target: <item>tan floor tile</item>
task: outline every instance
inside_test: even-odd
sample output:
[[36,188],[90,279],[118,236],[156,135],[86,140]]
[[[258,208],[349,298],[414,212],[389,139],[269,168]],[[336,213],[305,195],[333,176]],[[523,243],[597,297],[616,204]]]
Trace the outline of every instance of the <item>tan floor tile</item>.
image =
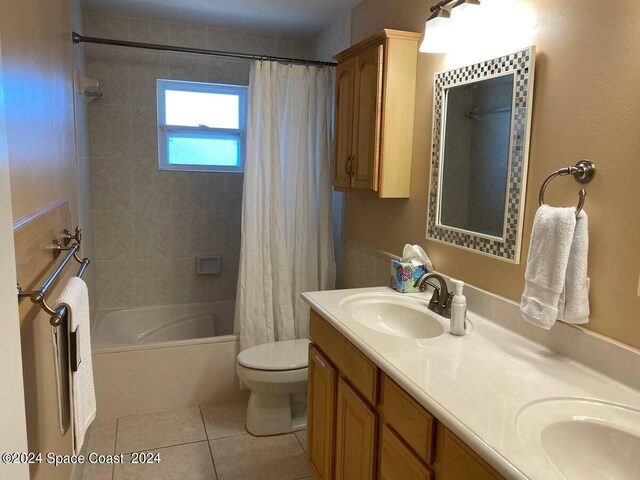
[[86,463],[83,467],[82,480],[112,480],[113,476],[113,465],[107,464],[94,464]]
[[295,433],[295,434],[305,452],[307,451],[307,429],[296,432]]
[[206,435],[199,407],[184,408],[141,415],[122,417],[118,419],[116,446],[116,453],[128,453],[206,440]]
[[246,400],[241,402],[225,403],[209,405],[201,408],[207,434],[210,440],[227,437],[248,434],[245,428],[247,404]]
[[210,441],[212,453],[219,480],[292,480],[304,478],[310,474],[307,467],[305,454],[294,434],[267,437],[254,437],[250,435],[237,436]]
[[86,451],[87,455],[92,452],[100,454],[113,454],[115,450],[116,430],[116,426],[117,420],[115,419],[97,420],[92,423],[89,434]]
[[[116,419],[109,419],[105,420],[97,420],[93,422],[88,433],[86,452],[86,456],[93,452],[99,454],[105,454],[103,455],[113,454],[115,449],[116,429]],[[82,480],[112,480],[113,469],[113,465],[101,464],[91,464],[87,462],[83,467]]]
[[216,478],[208,443],[204,441],[202,442],[194,443],[153,450],[160,454],[160,462],[148,464],[131,464],[131,455],[126,455],[124,464],[116,465],[114,471],[114,480],[176,480],[180,479],[191,480],[215,480]]

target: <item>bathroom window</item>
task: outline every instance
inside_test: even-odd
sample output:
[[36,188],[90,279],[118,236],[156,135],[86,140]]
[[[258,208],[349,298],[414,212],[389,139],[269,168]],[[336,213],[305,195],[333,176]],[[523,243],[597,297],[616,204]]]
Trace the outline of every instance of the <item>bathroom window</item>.
[[246,105],[247,87],[196,82],[157,80],[158,130],[159,170],[234,172],[242,172],[244,163],[244,150],[246,119]]

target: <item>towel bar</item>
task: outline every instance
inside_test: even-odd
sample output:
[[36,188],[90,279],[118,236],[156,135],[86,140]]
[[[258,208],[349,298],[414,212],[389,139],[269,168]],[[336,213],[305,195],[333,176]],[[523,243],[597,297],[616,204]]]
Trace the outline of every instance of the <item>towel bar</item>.
[[72,245],[63,247],[57,239],[53,241],[52,249],[55,251],[67,251],[66,255],[53,272],[45,281],[39,289],[30,291],[23,291],[18,283],[17,286],[17,293],[19,298],[29,297],[33,303],[40,305],[42,309],[51,315],[50,324],[55,327],[60,325],[66,313],[66,306],[60,306],[52,309],[46,300],[46,293],[62,272],[66,265],[74,258],[81,265],[76,275],[81,278],[90,262],[89,258],[81,258],[79,255],[81,236],[81,231],[79,227],[75,228],[75,236],[71,236],[69,231],[65,230],[66,240],[77,240]]
[[[544,193],[549,183],[556,177],[561,176],[572,175],[577,183],[584,184],[589,183],[594,178],[596,169],[594,164],[588,160],[580,160],[576,165],[560,169],[548,176],[542,184],[539,195],[539,204],[541,207],[544,203]],[[584,205],[587,192],[583,187],[579,192],[579,201],[576,210],[576,217],[578,216]]]

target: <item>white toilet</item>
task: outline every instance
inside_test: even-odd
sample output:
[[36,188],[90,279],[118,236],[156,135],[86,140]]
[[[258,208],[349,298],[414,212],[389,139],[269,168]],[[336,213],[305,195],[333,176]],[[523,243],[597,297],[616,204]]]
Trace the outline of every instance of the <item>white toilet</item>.
[[299,339],[276,342],[255,346],[241,352],[237,357],[236,371],[240,379],[251,391],[247,410],[246,429],[255,436],[262,436],[286,433],[304,429],[306,425],[308,362],[308,339]]

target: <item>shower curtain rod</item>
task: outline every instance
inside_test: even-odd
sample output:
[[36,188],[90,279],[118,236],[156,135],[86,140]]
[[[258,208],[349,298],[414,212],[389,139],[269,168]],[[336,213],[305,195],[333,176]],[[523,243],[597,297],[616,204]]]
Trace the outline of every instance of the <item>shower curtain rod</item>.
[[268,55],[259,55],[204,49],[136,42],[86,36],[73,32],[72,39],[74,44],[83,43],[89,43],[139,48],[144,49],[168,51],[224,57],[236,58],[253,60],[257,59],[270,60],[282,62],[318,66],[336,67],[337,63],[274,56]]

